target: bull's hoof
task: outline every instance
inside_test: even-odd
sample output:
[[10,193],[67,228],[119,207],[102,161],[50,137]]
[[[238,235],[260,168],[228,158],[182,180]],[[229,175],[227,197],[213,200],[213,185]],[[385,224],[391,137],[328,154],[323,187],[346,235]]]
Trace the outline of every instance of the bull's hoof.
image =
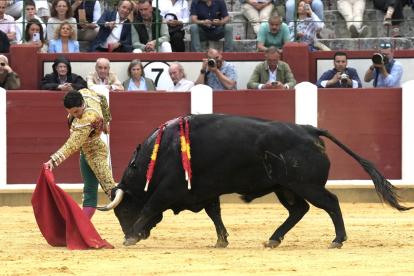
[[137,237],[133,237],[135,238],[129,238],[127,239],[122,243],[126,246],[135,245],[140,239]]
[[338,248],[336,249],[342,249],[340,248],[344,245],[341,243],[335,242],[331,242],[333,243],[327,248],[330,249],[334,249]]
[[225,248],[227,247],[229,243],[227,241],[221,240],[217,240],[216,245],[215,243],[214,248]]
[[278,247],[281,243],[281,241],[277,240],[269,240],[268,244],[264,247],[269,248],[274,248]]

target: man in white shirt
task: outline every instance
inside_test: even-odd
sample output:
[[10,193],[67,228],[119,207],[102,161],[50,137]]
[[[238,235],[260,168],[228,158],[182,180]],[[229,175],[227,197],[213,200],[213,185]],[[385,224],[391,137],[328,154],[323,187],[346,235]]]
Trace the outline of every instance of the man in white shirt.
[[[41,24],[43,29],[44,39],[46,36],[46,26],[41,19],[41,18],[36,15],[37,9],[36,11],[36,6],[35,2],[31,0],[27,0],[26,2],[25,15],[25,22],[24,28],[26,28],[27,24],[27,22],[31,20],[32,19],[38,19]],[[23,29],[23,17],[20,17],[16,22],[16,26],[15,31],[16,29],[15,42],[16,44],[20,42],[25,33],[25,29]]]
[[172,85],[165,91],[170,92],[178,92],[176,91],[185,92],[190,91],[190,90],[194,85],[193,81],[186,80],[186,76],[182,65],[178,63],[174,63],[170,65],[169,69],[169,73],[172,81],[173,81],[173,85]]
[[100,26],[98,34],[93,42],[89,52],[132,52],[131,43],[131,27],[129,19],[127,18],[132,10],[133,6],[132,2],[129,0],[121,0],[118,5],[117,11],[105,11],[97,22]]

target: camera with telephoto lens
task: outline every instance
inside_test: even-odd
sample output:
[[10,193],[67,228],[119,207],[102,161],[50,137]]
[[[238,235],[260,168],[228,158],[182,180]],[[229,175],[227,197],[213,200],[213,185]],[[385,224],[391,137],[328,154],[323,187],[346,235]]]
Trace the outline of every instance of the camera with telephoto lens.
[[208,66],[212,68],[216,67],[216,63],[215,59],[211,58],[209,59],[208,60]]
[[389,61],[387,56],[381,53],[375,53],[372,58],[372,62],[377,65],[383,64],[381,63],[387,64]]

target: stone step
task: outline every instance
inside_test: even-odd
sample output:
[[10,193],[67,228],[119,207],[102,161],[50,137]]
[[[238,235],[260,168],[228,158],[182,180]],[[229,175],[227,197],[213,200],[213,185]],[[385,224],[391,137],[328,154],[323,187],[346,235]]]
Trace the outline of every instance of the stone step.
[[[324,6],[324,10],[337,10],[337,0],[322,0],[322,2]],[[366,0],[365,9],[374,9],[373,1],[371,0]]]
[[396,50],[402,50],[413,49],[414,45],[414,38],[410,37],[404,37],[402,38],[366,38],[362,39],[350,38],[335,39],[319,40],[324,44],[334,51],[343,50],[372,50],[378,48],[379,43],[384,42],[388,42],[394,45]]
[[[234,40],[233,43],[233,51],[236,52],[255,52],[256,50],[256,40]],[[219,50],[223,52],[224,52],[224,39],[223,39],[219,41],[204,41],[200,42],[201,46],[201,51],[204,52],[210,47],[214,47]],[[191,48],[191,41],[187,40],[185,42],[186,52],[189,52]]]
[[[324,38],[328,38],[329,34],[333,34],[335,38],[350,38],[350,33],[346,27],[346,23],[343,18],[341,14],[336,10],[329,11],[325,11],[324,14],[325,27],[324,27],[320,35]],[[368,36],[371,37],[388,37],[392,36],[392,27],[383,26],[382,21],[383,23],[384,14],[382,11],[371,9],[365,10],[363,21],[364,20],[363,24],[370,26],[371,30]],[[406,37],[410,37],[414,36],[414,24],[413,20],[414,16],[414,12],[408,7],[404,9],[404,17],[407,19],[402,23],[400,25],[400,33]]]

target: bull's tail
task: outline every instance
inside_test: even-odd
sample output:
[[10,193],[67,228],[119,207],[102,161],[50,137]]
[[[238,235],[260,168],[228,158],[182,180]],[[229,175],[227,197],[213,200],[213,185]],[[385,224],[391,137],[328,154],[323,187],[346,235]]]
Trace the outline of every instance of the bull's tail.
[[355,159],[363,168],[370,176],[373,181],[376,191],[381,201],[394,208],[400,211],[404,211],[412,209],[414,207],[407,207],[400,205],[401,197],[396,193],[399,189],[391,184],[377,169],[372,162],[361,157],[356,154],[343,144],[339,141],[331,134],[326,130],[316,128],[319,136],[323,136],[328,138]]

